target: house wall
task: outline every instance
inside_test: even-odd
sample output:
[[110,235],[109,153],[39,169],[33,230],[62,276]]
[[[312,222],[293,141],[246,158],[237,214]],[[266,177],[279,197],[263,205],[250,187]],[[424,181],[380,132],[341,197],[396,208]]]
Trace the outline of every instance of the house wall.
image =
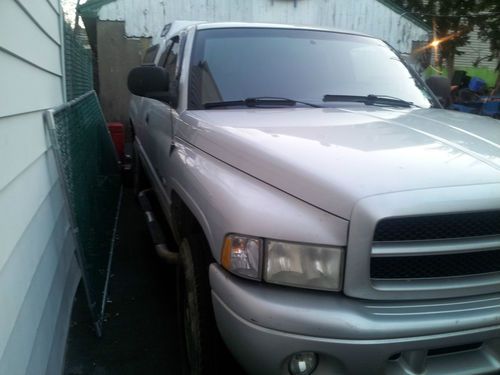
[[[490,55],[491,51],[489,41],[484,41],[480,39],[479,34],[479,28],[476,26],[473,31],[469,35],[469,42],[464,46],[458,49],[458,50],[464,54],[455,56],[455,65],[457,68],[464,67],[472,67],[477,60]],[[484,59],[478,64],[478,68],[487,68],[492,70],[496,69],[498,62],[497,58],[490,61]]]
[[99,12],[99,20],[125,21],[125,32],[128,37],[156,37],[166,23],[176,20],[226,21],[239,21],[284,23],[302,25],[309,25],[358,31],[379,37],[387,41],[396,48],[404,52],[411,52],[412,41],[428,40],[428,32],[387,6],[376,0],[298,0],[295,8],[293,0],[184,0],[166,1],[144,0],[117,0],[102,7]]
[[80,278],[80,272],[74,256],[74,247],[67,218],[63,206],[63,199],[53,153],[45,134],[42,114],[45,109],[61,104],[64,100],[63,75],[61,56],[61,14],[58,0],[0,0],[0,128],[0,356],[0,374],[18,375],[25,374],[61,374],[67,332],[74,293]]

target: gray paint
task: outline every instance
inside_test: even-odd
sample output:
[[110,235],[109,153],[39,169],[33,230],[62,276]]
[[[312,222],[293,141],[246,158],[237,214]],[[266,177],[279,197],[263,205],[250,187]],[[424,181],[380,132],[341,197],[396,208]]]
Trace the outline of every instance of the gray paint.
[[[343,293],[325,292],[272,285],[233,276],[214,263],[210,267],[210,284],[218,327],[228,347],[250,374],[287,374],[287,362],[293,353],[304,350],[317,352],[321,361],[314,374],[414,374],[422,371],[429,375],[454,373],[471,374],[496,373],[500,368],[500,284],[496,274],[455,278],[382,281],[370,279],[370,257],[390,251],[385,247],[372,249],[375,224],[384,218],[500,209],[500,141],[497,121],[442,109],[405,108],[401,109],[336,103],[335,108],[304,108],[187,110],[188,63],[196,29],[212,27],[243,27],[248,25],[204,25],[190,27],[181,33],[186,39],[185,54],[179,80],[179,104],[176,109],[153,99],[132,97],[130,111],[136,131],[136,146],[169,221],[174,226],[171,207],[173,193],[179,195],[199,222],[209,243],[214,259],[219,262],[224,235],[238,233],[255,237],[347,248]],[[427,356],[427,350],[483,342],[481,348],[440,356]],[[458,245],[457,253],[472,245],[465,239],[431,244],[431,251],[451,252],[450,246]],[[492,249],[499,245],[497,241],[476,241],[474,249]],[[403,353],[398,360],[388,360],[395,353]],[[398,244],[404,253],[408,244]]]
[[[494,374],[500,371],[500,327],[498,323],[498,294],[484,301],[484,310],[469,310],[466,299],[448,314],[443,306],[413,305],[406,304],[399,306],[380,303],[371,305],[350,301],[340,295],[311,291],[307,293],[291,292],[289,288],[274,287],[273,291],[232,276],[218,266],[212,265],[210,269],[213,302],[218,328],[230,351],[249,374],[270,375],[288,375],[288,360],[293,353],[306,350],[318,353],[319,365],[313,374],[324,375],[334,374],[343,375],[411,375],[423,373],[431,375],[446,374]],[[481,348],[467,352],[425,358],[428,349],[443,348],[478,342],[484,343]],[[415,371],[405,359],[417,352],[424,354],[424,360],[415,364],[423,367],[423,372]],[[403,355],[397,360],[389,361],[390,356],[399,353]],[[444,326],[453,327],[453,330],[441,330]],[[483,324],[483,319],[489,319],[490,325]],[[347,331],[351,332],[349,337],[342,336]],[[307,301],[305,306],[297,302]],[[385,332],[376,332],[383,328]]]
[[[346,245],[347,220],[351,220],[350,235],[357,251],[348,251],[345,293],[360,298],[436,298],[499,291],[495,283],[476,280],[452,288],[424,285],[416,286],[413,295],[395,285],[393,290],[378,290],[369,286],[368,271],[371,237],[375,223],[383,217],[442,212],[474,211],[489,208],[500,208],[500,140],[496,120],[439,109],[389,109],[381,107],[347,106],[332,108],[307,108],[204,110],[189,111],[186,107],[189,56],[196,28],[225,27],[207,24],[188,27],[185,52],[179,85],[179,104],[176,110],[154,99],[133,97],[130,108],[136,134],[137,146],[168,216],[172,191],[180,195],[196,216],[204,229],[215,259],[219,259],[223,236],[227,233],[243,233],[254,236],[328,245]],[[165,146],[174,144],[176,152]],[[252,220],[259,216],[266,220]]]
[[[413,301],[409,302],[387,301],[370,301],[348,298],[341,293],[305,290],[264,284],[245,280],[230,274],[218,265],[214,264],[210,266],[210,281],[213,291],[228,307],[232,311],[242,319],[253,322],[261,327],[294,334],[325,337],[347,340],[387,340],[402,337],[422,336],[463,331],[483,326],[497,326],[500,312],[500,293],[478,297],[456,298],[453,305],[444,304],[440,301]],[[442,319],[434,319],[433,315],[442,315]]]
[[[450,186],[490,183],[498,182],[500,178],[500,137],[495,120],[474,117],[475,129],[465,133],[462,128],[450,128],[466,124],[470,117],[444,113],[438,109],[389,110],[378,107],[366,107],[352,107],[316,109],[312,108],[272,109],[267,110],[249,109],[186,111],[181,117],[185,124],[179,126],[178,135],[213,156],[253,176],[333,214],[349,219],[355,203],[364,197],[405,190],[426,189]],[[493,146],[485,140],[495,141]]]

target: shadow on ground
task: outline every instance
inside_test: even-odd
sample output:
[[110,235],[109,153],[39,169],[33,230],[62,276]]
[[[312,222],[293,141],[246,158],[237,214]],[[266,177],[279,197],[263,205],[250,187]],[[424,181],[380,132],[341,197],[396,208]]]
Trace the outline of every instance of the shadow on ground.
[[130,191],[125,191],[123,204],[119,224],[119,240],[114,256],[109,294],[109,302],[106,307],[106,320],[104,324],[103,337],[97,338],[90,320],[81,284],[78,290],[73,309],[66,358],[65,375],[180,374],[176,306],[175,281],[175,267],[167,265],[155,255],[143,215]]

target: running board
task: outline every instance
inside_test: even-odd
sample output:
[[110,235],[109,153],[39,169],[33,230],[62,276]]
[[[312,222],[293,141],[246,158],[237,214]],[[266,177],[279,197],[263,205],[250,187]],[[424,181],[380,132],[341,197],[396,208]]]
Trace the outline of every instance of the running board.
[[152,238],[155,250],[158,256],[164,259],[167,263],[172,264],[176,264],[178,261],[178,253],[170,251],[166,243],[165,236],[162,229],[155,216],[150,199],[148,195],[154,193],[152,189],[147,189],[140,192],[138,196],[139,203],[141,207],[145,214],[148,227],[150,233]]

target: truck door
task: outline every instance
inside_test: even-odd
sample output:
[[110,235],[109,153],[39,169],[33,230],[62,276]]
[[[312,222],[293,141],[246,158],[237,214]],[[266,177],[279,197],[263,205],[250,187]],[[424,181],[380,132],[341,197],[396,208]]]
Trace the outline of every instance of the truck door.
[[[178,114],[172,103],[168,103],[152,100],[147,109],[145,120],[148,131],[148,142],[150,142],[150,147],[149,154],[155,173],[158,178],[155,185],[163,199],[168,199],[165,188],[168,184],[167,178],[169,165],[170,149],[173,143],[173,124],[178,118]],[[169,92],[175,93],[177,89],[178,74],[179,46],[179,36],[171,38],[164,53],[159,60],[158,65],[164,67],[169,74],[170,82]],[[168,204],[169,202],[162,202]]]
[[[145,120],[148,106],[155,100],[138,96],[132,96],[129,109],[131,118],[133,118],[134,131],[137,139],[140,141],[141,145],[147,153],[149,147],[149,138],[147,132]],[[153,65],[159,50],[159,44],[156,44],[147,49],[143,58],[142,65]]]

